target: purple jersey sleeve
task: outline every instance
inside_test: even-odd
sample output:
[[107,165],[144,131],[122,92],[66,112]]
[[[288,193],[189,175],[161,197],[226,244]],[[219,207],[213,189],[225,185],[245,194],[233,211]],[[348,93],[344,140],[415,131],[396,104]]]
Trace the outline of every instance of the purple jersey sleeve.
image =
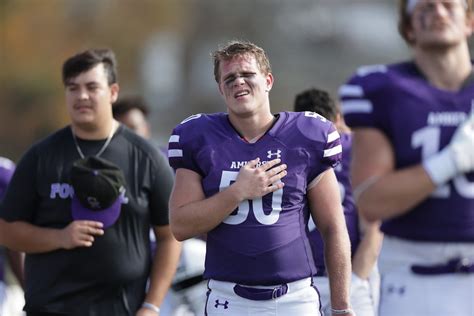
[[0,200],[2,199],[4,195],[10,181],[13,175],[15,168],[15,164],[10,159],[2,157],[0,157]]
[[[341,198],[347,228],[351,244],[351,253],[354,254],[359,244],[360,240],[358,213],[352,193],[352,188],[350,180],[350,154],[352,145],[351,134],[341,133],[342,157],[341,163],[335,167],[335,173],[340,188]],[[311,219],[308,226],[309,230],[309,236],[312,248],[314,258],[319,275],[325,273],[324,250],[324,244],[321,236]]]
[[[15,168],[15,164],[9,158],[0,157],[0,202],[4,196],[9,183],[13,175]],[[5,254],[1,253],[0,256],[0,282],[4,280],[4,268]]]
[[331,123],[321,117],[310,114],[281,112],[272,128],[255,143],[248,143],[239,136],[225,113],[193,116],[184,121],[174,129],[169,141],[169,159],[172,167],[189,169],[201,174],[204,194],[209,197],[223,190],[234,182],[241,167],[251,160],[259,157],[262,164],[278,157],[288,165],[284,188],[257,199],[244,201],[219,225],[208,233],[205,270],[205,277],[245,284],[278,284],[296,280],[313,275],[316,271],[307,234],[307,224],[309,217],[309,208],[306,196],[307,187],[312,180],[327,169],[338,164],[341,157],[340,137]]
[[[468,117],[474,93],[474,83],[471,79],[458,91],[445,91],[430,85],[412,62],[396,64],[362,67],[354,75],[339,91],[343,112],[347,123],[354,128],[362,127],[378,129],[387,136],[394,150],[396,170],[419,164],[448,145],[457,127]],[[474,241],[474,173],[461,174],[448,183],[439,187],[435,192],[404,215],[385,221],[381,229],[387,234],[413,240],[430,241]]]
[[168,157],[170,165],[175,171],[180,168],[189,169],[200,173],[199,166],[195,159],[194,153],[198,151],[197,145],[198,147],[200,143],[199,138],[203,136],[199,131],[205,125],[208,120],[207,116],[200,114],[195,114],[182,121],[173,131],[169,139],[168,150]]

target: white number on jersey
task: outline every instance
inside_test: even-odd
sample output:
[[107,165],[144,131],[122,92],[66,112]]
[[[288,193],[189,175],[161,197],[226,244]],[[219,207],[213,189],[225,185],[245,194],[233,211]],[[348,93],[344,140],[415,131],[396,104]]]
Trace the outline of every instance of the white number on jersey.
[[193,115],[192,115],[183,120],[180,124],[183,124],[189,121],[200,118],[203,115],[201,114],[195,114]]
[[326,118],[319,114],[314,112],[309,111],[305,111],[304,113],[306,117],[315,118],[319,119],[324,122],[328,121],[327,120]]
[[[262,198],[244,201],[238,206],[237,213],[232,215],[229,215],[223,222],[227,224],[236,225],[243,223],[247,219],[250,208],[250,203],[252,203],[253,208],[253,212],[258,222],[264,225],[271,225],[277,222],[282,208],[282,201],[283,189],[280,189],[272,193],[272,209],[269,214],[265,214],[263,208]],[[231,182],[236,180],[238,173],[237,171],[224,171],[223,170],[219,187],[220,191],[231,185]]]

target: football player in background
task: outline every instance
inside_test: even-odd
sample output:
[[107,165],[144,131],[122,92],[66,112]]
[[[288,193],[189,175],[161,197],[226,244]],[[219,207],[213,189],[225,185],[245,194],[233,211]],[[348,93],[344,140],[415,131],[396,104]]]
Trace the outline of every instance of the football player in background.
[[[378,305],[379,283],[379,277],[376,262],[383,236],[380,231],[378,222],[367,223],[358,213],[352,193],[352,188],[350,180],[350,157],[352,141],[352,133],[345,123],[338,106],[327,92],[320,89],[312,88],[303,91],[296,95],[294,105],[294,111],[298,112],[307,111],[314,112],[328,119],[334,123],[341,137],[342,153],[342,162],[334,168],[339,185],[346,223],[351,243],[352,264],[351,303],[355,313],[359,316],[371,316],[376,315]],[[309,221],[310,240],[317,271],[314,281],[319,291],[324,312],[329,316],[331,307],[329,286],[324,259],[324,246],[320,233],[312,220]]]
[[[193,238],[183,242],[182,247],[179,264],[170,289],[160,307],[160,316],[173,316],[202,315],[204,311],[206,298],[205,293],[207,289],[207,282],[203,279],[205,252],[205,242],[201,239]],[[136,96],[120,97],[113,105],[113,114],[114,118],[134,131],[139,135],[147,139],[151,139],[151,132],[148,118],[150,110],[144,99]],[[156,247],[155,235],[151,232],[150,237],[153,249]],[[167,151],[162,151],[167,155]]]
[[[19,316],[25,314],[22,310],[24,304],[23,281],[23,270],[24,256],[22,253],[5,248],[0,248],[0,315]],[[4,157],[0,157],[0,202],[4,195],[15,169],[15,163],[9,159]],[[9,279],[7,273],[7,265],[17,280]]]
[[269,94],[274,81],[269,61],[263,49],[250,42],[232,41],[213,53],[215,80],[227,106],[227,113],[199,114],[187,118],[174,129],[169,141],[169,162],[176,171],[175,185],[170,200],[170,215],[172,231],[179,241],[207,233],[207,248],[204,277],[209,280],[205,315],[320,315],[319,295],[313,285],[312,278],[316,271],[307,234],[307,225],[310,213],[318,224],[326,247],[327,270],[330,279],[333,313],[339,315],[352,315],[349,301],[350,265],[350,245],[342,209],[338,185],[333,168],[342,157],[339,135],[332,123],[318,115],[284,112],[273,114],[270,108]]
[[385,235],[379,261],[382,282],[381,286],[380,315],[474,315],[474,115],[471,111],[474,97],[473,69],[467,41],[473,30],[472,0],[401,0],[399,4],[399,32],[412,49],[412,60],[395,64],[361,67],[340,90],[343,111],[347,123],[354,131],[352,166],[354,192],[359,210],[369,220],[383,220],[381,228]]

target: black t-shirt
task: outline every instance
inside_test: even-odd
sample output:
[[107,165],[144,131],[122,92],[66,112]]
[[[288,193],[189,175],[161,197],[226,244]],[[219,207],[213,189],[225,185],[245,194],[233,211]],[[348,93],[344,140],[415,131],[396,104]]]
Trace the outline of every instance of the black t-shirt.
[[[151,260],[149,234],[150,225],[155,226],[168,225],[168,202],[173,180],[173,174],[165,158],[152,144],[121,125],[114,135],[110,143],[101,156],[117,165],[123,170],[126,181],[126,200],[122,206],[120,216],[116,223],[106,229],[103,236],[96,237],[92,247],[69,250],[60,250],[38,254],[27,254],[25,263],[26,285],[25,292],[26,302],[25,311],[35,311],[70,313],[77,313],[78,308],[82,308],[96,301],[116,297],[121,301],[123,288],[127,292],[131,311],[139,308],[145,293],[145,285],[149,272]],[[62,228],[68,225],[72,220],[70,208],[71,202],[71,190],[69,178],[69,171],[72,163],[80,157],[74,143],[70,127],[65,127],[31,147],[21,160],[18,165],[0,209],[0,217],[8,221],[25,221],[41,227]],[[83,153],[87,156],[96,154],[106,140],[90,141],[78,139],[78,143]]]

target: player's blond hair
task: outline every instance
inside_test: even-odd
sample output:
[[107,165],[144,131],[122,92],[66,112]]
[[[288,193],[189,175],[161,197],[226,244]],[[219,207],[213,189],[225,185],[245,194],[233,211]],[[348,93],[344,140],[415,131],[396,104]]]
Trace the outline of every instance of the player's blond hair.
[[255,57],[258,66],[261,72],[265,75],[271,73],[271,66],[268,58],[264,50],[260,47],[252,43],[247,41],[233,40],[223,46],[220,46],[219,49],[212,53],[212,57],[214,65],[214,76],[217,83],[219,83],[220,79],[220,65],[221,61],[227,61],[232,59],[237,56],[241,56],[250,55]]

